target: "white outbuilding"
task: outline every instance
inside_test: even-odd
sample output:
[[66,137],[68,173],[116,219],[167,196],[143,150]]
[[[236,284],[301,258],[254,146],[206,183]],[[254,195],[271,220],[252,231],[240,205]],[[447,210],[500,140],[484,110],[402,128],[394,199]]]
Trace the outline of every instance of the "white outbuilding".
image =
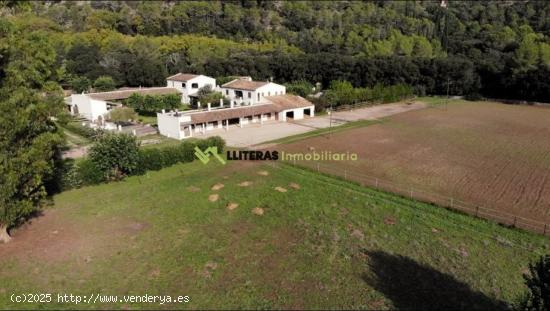
[[265,98],[271,96],[282,95],[286,94],[286,87],[269,81],[254,81],[249,77],[241,77],[231,81],[222,85],[221,88],[222,95],[229,99],[235,106],[260,104],[266,102]]
[[184,73],[179,73],[174,75],[167,78],[167,87],[172,88],[179,90],[182,94],[182,102],[186,104],[190,104],[190,96],[196,95],[200,88],[202,88],[208,85],[211,87],[211,90],[215,90],[216,86],[216,79],[203,75],[199,75]]
[[72,115],[79,115],[93,122],[102,124],[110,110],[114,107],[121,105],[121,101],[128,98],[135,93],[142,95],[156,95],[181,94],[180,91],[174,88],[164,87],[155,87],[151,88],[133,88],[107,92],[80,94],[72,94],[71,99],[68,103],[69,109]]

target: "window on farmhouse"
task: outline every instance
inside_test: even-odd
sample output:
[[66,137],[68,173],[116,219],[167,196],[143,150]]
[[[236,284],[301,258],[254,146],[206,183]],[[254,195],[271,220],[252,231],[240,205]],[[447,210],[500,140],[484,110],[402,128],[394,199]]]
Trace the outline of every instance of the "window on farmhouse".
[[243,92],[241,91],[235,91],[235,96],[239,98],[243,98]]
[[229,90],[226,90],[226,94],[228,97],[229,93]]
[[181,83],[182,88],[185,88],[186,86],[186,84],[185,83]]
[[251,92],[248,92],[248,97],[250,100],[251,96]]
[[198,83],[192,83],[192,88],[194,89],[198,88]]

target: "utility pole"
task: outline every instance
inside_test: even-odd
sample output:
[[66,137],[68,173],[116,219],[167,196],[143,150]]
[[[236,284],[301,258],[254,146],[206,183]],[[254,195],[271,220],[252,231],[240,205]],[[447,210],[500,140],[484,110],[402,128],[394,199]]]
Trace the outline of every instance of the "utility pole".
[[331,138],[332,132],[332,113],[333,105],[331,101],[330,108],[330,109],[328,113],[329,113],[329,138]]
[[450,84],[450,79],[451,78],[447,77],[447,94],[446,99],[445,110],[449,109],[448,108],[448,104],[450,96],[449,94]]
[[[442,0],[440,5],[445,11],[445,47],[446,57],[448,57],[448,25],[449,27],[448,18],[448,6],[449,4],[447,0]],[[447,94],[445,104],[445,111],[447,111],[448,107],[449,98],[450,82],[449,72],[447,72]]]

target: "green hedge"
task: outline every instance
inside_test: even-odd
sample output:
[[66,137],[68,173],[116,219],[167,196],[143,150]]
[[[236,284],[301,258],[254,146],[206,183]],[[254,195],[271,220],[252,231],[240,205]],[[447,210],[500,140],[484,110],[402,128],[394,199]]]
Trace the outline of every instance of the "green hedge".
[[195,158],[194,152],[194,148],[198,147],[203,150],[210,146],[217,146],[219,152],[223,152],[225,145],[225,141],[220,137],[216,136],[205,139],[189,139],[175,146],[169,146],[162,148],[142,149],[140,152],[139,168],[141,173],[151,170],[159,170],[165,167],[171,166],[178,163],[192,162]]
[[[217,146],[218,152],[222,153],[225,147],[225,141],[220,137],[216,136],[205,139],[188,139],[175,146],[168,146],[160,148],[142,149],[139,150],[138,170],[133,171],[131,175],[141,175],[148,171],[154,171],[180,163],[193,162],[196,158],[194,154],[194,148],[198,146],[202,151],[210,146]],[[66,160],[63,165],[61,175],[62,179],[60,183],[62,191],[89,185],[99,184],[105,181],[105,176],[101,169],[97,167],[95,163],[88,158],[77,161]]]
[[102,129],[94,129],[80,124],[75,122],[69,122],[60,126],[74,133],[89,139],[94,140],[101,135],[105,133],[106,132]]

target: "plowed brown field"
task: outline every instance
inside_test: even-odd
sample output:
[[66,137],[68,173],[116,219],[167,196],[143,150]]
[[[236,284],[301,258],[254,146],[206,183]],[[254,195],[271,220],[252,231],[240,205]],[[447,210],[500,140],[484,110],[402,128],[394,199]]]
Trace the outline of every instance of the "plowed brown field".
[[423,192],[434,197],[453,198],[455,204],[498,210],[503,215],[515,215],[538,221],[550,223],[550,108],[542,107],[508,105],[499,103],[458,101],[450,104],[446,109],[442,106],[413,111],[393,116],[379,124],[337,133],[330,136],[320,136],[285,145],[279,146],[281,150],[292,152],[307,152],[328,150],[332,152],[355,152],[360,156],[357,162],[322,162],[322,166],[353,178],[354,174],[363,174],[379,178],[381,183],[388,181],[402,190],[412,189],[414,194]]

